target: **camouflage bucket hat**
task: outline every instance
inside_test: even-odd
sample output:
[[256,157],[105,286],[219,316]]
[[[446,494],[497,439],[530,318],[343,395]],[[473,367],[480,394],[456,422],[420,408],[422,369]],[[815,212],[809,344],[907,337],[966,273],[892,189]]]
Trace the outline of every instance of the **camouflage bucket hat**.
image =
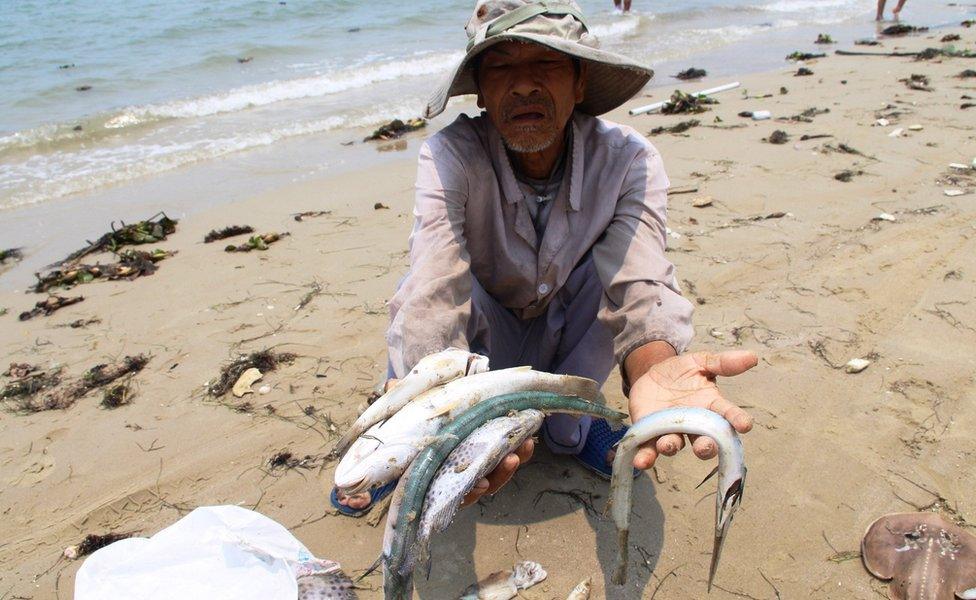
[[499,42],[512,41],[536,43],[588,62],[588,68],[583,101],[577,105],[577,110],[595,116],[616,108],[634,96],[653,77],[653,70],[626,57],[599,49],[599,41],[589,31],[578,4],[573,0],[478,0],[473,16],[466,25],[468,44],[465,56],[429,100],[424,116],[431,118],[441,113],[452,96],[478,93],[472,66],[474,57]]

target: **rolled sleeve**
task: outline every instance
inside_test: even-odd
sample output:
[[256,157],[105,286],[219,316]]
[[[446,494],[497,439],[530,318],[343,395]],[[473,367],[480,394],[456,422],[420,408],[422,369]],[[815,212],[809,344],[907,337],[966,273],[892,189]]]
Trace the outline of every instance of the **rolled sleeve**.
[[623,365],[630,352],[651,341],[666,341],[679,353],[685,350],[693,337],[692,304],[682,296],[675,277],[674,266],[666,257],[666,210],[668,181],[660,155],[649,144],[639,151],[626,175],[611,223],[603,236],[593,247],[595,264],[605,292],[598,317],[613,333],[615,358],[621,369],[627,386]]
[[470,313],[471,280],[469,255],[464,234],[465,206],[467,195],[467,184],[464,169],[454,152],[435,136],[421,146],[419,154],[413,228],[410,238],[410,269],[390,303],[391,322],[386,335],[391,366],[396,376],[401,377],[423,357],[450,346],[468,348],[465,333]]

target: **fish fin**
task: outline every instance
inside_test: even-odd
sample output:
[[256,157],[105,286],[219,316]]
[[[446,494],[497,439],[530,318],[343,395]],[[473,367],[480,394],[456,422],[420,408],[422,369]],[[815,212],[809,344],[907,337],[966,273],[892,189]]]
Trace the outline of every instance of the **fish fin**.
[[357,583],[365,578],[375,571],[381,564],[384,557],[382,553],[381,553],[370,567],[367,568],[366,571],[353,581]]
[[695,489],[698,489],[700,487],[710,479],[717,474],[719,468],[717,465],[696,487]]
[[445,415],[450,413],[459,405],[460,401],[458,400],[454,400],[444,405],[440,408],[428,414],[427,419],[431,419],[438,418]]

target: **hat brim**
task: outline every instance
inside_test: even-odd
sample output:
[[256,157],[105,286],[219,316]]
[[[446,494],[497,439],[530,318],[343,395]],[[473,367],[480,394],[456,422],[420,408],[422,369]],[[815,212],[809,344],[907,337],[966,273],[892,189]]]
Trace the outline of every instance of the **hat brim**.
[[514,32],[500,34],[487,39],[471,48],[464,57],[432,95],[425,110],[425,117],[431,118],[441,113],[452,96],[478,93],[477,86],[471,66],[472,59],[493,45],[508,41],[535,43],[588,62],[587,75],[584,91],[584,98],[575,109],[593,116],[598,116],[616,108],[629,100],[647,84],[654,74],[653,70],[624,56],[594,48],[572,41],[539,34]]

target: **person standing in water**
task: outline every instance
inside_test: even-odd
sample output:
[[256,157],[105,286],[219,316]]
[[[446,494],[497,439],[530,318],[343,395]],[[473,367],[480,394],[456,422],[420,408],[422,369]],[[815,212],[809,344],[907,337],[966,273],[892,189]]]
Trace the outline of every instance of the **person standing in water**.
[[[878,0],[877,5],[876,21],[882,21],[886,0]],[[906,0],[898,0],[896,7],[892,11],[894,19],[897,20]],[[615,4],[617,4],[619,0],[615,0]]]
[[[629,12],[631,7],[631,0],[614,0],[615,8],[624,12]],[[879,6],[883,7],[884,0],[879,0]],[[904,2],[904,0],[900,0],[899,8]],[[879,15],[881,9],[879,7]]]

